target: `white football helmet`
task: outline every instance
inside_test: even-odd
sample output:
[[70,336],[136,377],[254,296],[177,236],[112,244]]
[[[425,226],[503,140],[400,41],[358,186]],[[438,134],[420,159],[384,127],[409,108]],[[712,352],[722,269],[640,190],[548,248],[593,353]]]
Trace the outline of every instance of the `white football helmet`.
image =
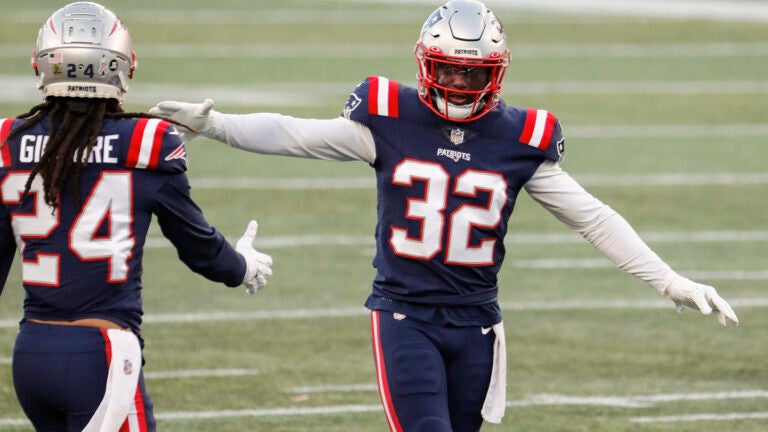
[[[421,100],[434,112],[445,119],[457,122],[464,122],[476,120],[490,111],[499,103],[502,81],[510,59],[505,33],[501,23],[491,11],[481,2],[472,0],[451,0],[434,11],[424,23],[414,52],[418,65],[418,89]],[[446,74],[460,74],[480,81],[470,87],[461,89],[451,86],[441,77]]]
[[128,88],[127,80],[131,78],[137,65],[130,35],[124,25],[113,12],[96,3],[88,2],[77,2],[66,5],[50,16],[39,31],[37,42],[31,61],[38,79],[38,88],[42,91],[44,98],[50,96],[90,98],[113,98],[121,101]]

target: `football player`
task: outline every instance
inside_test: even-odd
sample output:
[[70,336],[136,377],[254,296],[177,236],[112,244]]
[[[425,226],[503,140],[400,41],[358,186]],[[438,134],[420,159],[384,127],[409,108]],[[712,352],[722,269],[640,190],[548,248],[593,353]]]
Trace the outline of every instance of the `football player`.
[[213,110],[213,100],[197,104],[173,101],[161,102],[149,111],[191,125],[202,135],[250,152],[341,161],[356,160],[368,163],[375,170],[378,192],[375,267],[377,271],[366,305],[371,311],[372,341],[379,390],[388,425],[392,431],[465,432],[479,430],[484,419],[498,423],[504,414],[506,377],[502,316],[497,299],[497,276],[505,255],[504,239],[517,196],[523,189],[557,218],[584,237],[622,269],[644,281],[678,305],[697,309],[706,315],[715,312],[721,324],[739,322],[734,312],[712,287],[696,283],[676,273],[641,240],[624,218],[587,192],[559,166],[564,152],[563,132],[555,115],[544,110],[507,105],[499,96],[510,56],[504,30],[496,16],[482,3],[471,0],[452,0],[437,8],[424,23],[414,50],[419,73],[417,89],[380,76],[368,77],[352,91],[340,117],[333,119],[301,119],[274,113],[224,114]]
[[26,294],[23,315],[13,352],[12,374],[19,403],[37,431],[155,431],[152,402],[145,389],[142,370],[141,299],[143,247],[153,213],[163,233],[177,249],[179,258],[192,270],[213,281],[232,287],[244,284],[251,294],[264,286],[271,273],[272,258],[252,248],[258,225],[253,220],[234,248],[205,218],[190,196],[184,144],[172,124],[153,115],[123,112],[121,104],[136,65],[129,32],[113,12],[93,2],[76,2],[59,9],[41,27],[32,61],[45,102],[14,118],[0,119],[0,293],[4,287],[17,247],[20,255],[21,277]]

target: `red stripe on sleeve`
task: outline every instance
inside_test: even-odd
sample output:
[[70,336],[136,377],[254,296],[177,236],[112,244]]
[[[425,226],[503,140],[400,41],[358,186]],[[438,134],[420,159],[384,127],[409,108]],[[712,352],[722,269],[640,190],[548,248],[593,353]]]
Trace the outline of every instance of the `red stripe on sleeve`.
[[531,141],[535,125],[537,114],[537,109],[527,109],[526,116],[524,126],[519,141],[527,144]]
[[131,138],[130,146],[126,161],[126,166],[134,168],[137,166],[140,154],[143,136],[148,120],[143,118],[138,120],[134,127],[133,134]]
[[161,121],[157,126],[154,133],[151,154],[149,163],[147,168],[153,169],[157,168],[158,162],[160,157],[162,146],[162,142],[164,134],[170,124],[165,121]]
[[546,150],[550,143],[556,120],[556,117],[552,114],[548,112],[547,115],[544,132],[542,138],[539,148],[542,150]]
[[399,111],[398,100],[398,82],[391,80],[389,80],[389,93],[388,97],[389,117],[398,118]]
[[379,115],[378,108],[378,102],[379,78],[374,76],[369,78],[369,83],[368,106],[369,114],[375,115]]

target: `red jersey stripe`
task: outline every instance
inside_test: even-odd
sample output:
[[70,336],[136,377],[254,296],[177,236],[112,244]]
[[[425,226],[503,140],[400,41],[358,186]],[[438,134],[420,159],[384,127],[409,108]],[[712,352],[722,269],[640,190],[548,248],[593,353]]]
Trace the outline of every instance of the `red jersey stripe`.
[[169,126],[168,122],[152,118],[154,119],[140,119],[134,128],[134,132],[131,139],[131,144],[126,162],[126,166],[134,168],[147,169],[145,168],[153,169],[157,167],[162,147],[162,141],[164,133]]
[[547,112],[545,123],[544,130],[542,137],[538,146],[541,150],[546,150],[549,146],[552,135],[556,121],[556,117],[551,113]]
[[142,142],[144,131],[148,122],[148,119],[139,119],[134,127],[133,133],[125,165],[128,167],[133,168],[137,167],[141,150]]
[[369,114],[375,115],[379,115],[378,109],[379,87],[379,77],[369,77],[369,85],[368,104],[368,108]]
[[398,83],[383,77],[373,76],[369,78],[368,110],[370,114],[397,118],[399,114],[399,110]]
[[545,110],[528,109],[526,115],[524,126],[520,138],[520,142],[536,147],[542,150],[547,150],[557,118],[552,114]]
[[15,118],[9,118],[0,121],[0,145],[2,146],[0,149],[0,167],[7,167],[11,166],[11,162],[10,147],[8,144],[3,144],[9,133],[11,129],[12,124]]
[[399,104],[398,93],[398,84],[396,81],[388,80],[388,107],[389,109],[388,116],[394,118],[398,118],[399,113],[399,109],[398,104]]
[[527,109],[526,115],[523,129],[519,139],[519,141],[524,143],[529,144],[532,137],[536,119],[537,110],[533,109]]
[[154,169],[157,168],[158,162],[160,157],[162,146],[163,136],[170,123],[163,121],[159,121],[156,126],[152,140],[151,147],[151,155],[149,159],[148,168]]

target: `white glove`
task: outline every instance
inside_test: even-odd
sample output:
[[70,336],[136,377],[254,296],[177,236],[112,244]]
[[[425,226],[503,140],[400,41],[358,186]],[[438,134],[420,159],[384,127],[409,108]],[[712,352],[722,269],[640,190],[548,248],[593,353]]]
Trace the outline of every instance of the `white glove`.
[[663,293],[665,297],[671,299],[676,305],[678,312],[682,312],[686,306],[687,307],[701,311],[704,315],[710,315],[713,311],[717,312],[718,320],[723,326],[727,326],[727,320],[735,325],[739,325],[739,320],[732,308],[723,298],[719,296],[714,287],[697,283],[679,275],[667,287]]
[[159,103],[148,111],[151,114],[166,117],[174,120],[184,125],[194,128],[196,133],[185,127],[177,127],[181,137],[185,142],[193,139],[207,131],[211,123],[210,112],[214,105],[213,99],[207,99],[201,103],[192,103],[173,101],[164,101]]
[[249,294],[254,294],[265,287],[267,283],[267,277],[272,276],[272,259],[269,255],[259,252],[252,246],[258,229],[258,223],[253,219],[248,225],[243,236],[236,242],[235,250],[245,258],[247,269],[242,284],[246,285],[246,292]]

